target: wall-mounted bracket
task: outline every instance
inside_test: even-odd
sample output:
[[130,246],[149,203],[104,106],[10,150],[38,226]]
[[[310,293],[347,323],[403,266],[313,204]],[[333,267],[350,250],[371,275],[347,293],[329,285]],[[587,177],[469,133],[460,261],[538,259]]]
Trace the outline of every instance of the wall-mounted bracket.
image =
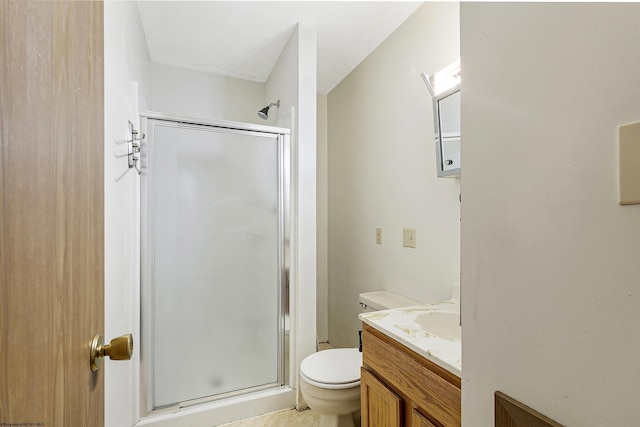
[[135,168],[139,176],[141,173],[141,169],[140,171],[139,164],[140,158],[139,154],[141,150],[139,141],[143,140],[145,138],[145,134],[143,133],[140,135],[139,131],[135,129],[133,123],[129,121],[128,124],[129,128],[128,143],[128,168]]

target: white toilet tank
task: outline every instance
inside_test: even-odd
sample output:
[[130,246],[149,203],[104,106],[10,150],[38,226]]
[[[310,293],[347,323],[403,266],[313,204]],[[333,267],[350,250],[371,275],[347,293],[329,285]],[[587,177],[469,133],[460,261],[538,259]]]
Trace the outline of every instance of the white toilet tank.
[[372,292],[361,293],[359,296],[359,301],[363,309],[363,312],[369,312],[410,306],[422,304],[422,302],[413,299],[388,291],[376,291]]

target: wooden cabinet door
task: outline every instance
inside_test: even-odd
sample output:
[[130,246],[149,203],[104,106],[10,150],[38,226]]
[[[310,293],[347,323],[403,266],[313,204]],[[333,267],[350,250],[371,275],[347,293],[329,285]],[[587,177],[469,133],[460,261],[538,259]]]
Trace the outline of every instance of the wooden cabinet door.
[[401,398],[388,388],[366,369],[362,368],[361,373],[361,427],[397,427],[401,426],[401,412],[402,402]]
[[421,415],[418,411],[414,409],[412,412],[412,427],[439,427],[435,425],[436,424],[431,423],[428,419]]
[[32,1],[0,0],[0,350],[0,426],[99,427],[104,424],[104,391],[102,371],[91,372],[89,360],[89,343],[95,333],[103,333],[104,221],[103,4],[98,1]]
[[461,427],[461,399],[460,378],[440,367],[366,324],[363,324],[363,363],[370,371],[378,373],[379,377],[402,397],[406,408],[403,416],[407,424],[411,422],[412,418],[411,408],[420,408],[423,414],[428,414],[436,425],[442,425],[448,427]]

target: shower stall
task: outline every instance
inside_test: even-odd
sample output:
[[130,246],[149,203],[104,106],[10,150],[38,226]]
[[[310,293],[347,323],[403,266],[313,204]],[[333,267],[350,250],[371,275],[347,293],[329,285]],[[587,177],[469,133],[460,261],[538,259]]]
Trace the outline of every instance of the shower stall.
[[142,310],[142,388],[146,412],[179,410],[189,406],[288,386],[288,321],[289,187],[290,153],[288,129],[233,122],[198,120],[155,113],[144,113],[141,125],[147,135],[142,144],[141,208],[142,256],[141,306]]

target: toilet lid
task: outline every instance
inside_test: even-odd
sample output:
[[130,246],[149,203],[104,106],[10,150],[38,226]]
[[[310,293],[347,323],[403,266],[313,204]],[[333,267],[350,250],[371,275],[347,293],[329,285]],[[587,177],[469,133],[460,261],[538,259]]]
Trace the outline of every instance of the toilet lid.
[[302,361],[300,369],[302,376],[312,384],[318,386],[326,388],[343,388],[341,387],[334,387],[340,385],[350,387],[358,385],[360,380],[360,369],[362,365],[362,355],[357,348],[348,348],[346,349],[331,349],[318,352],[309,356]]

